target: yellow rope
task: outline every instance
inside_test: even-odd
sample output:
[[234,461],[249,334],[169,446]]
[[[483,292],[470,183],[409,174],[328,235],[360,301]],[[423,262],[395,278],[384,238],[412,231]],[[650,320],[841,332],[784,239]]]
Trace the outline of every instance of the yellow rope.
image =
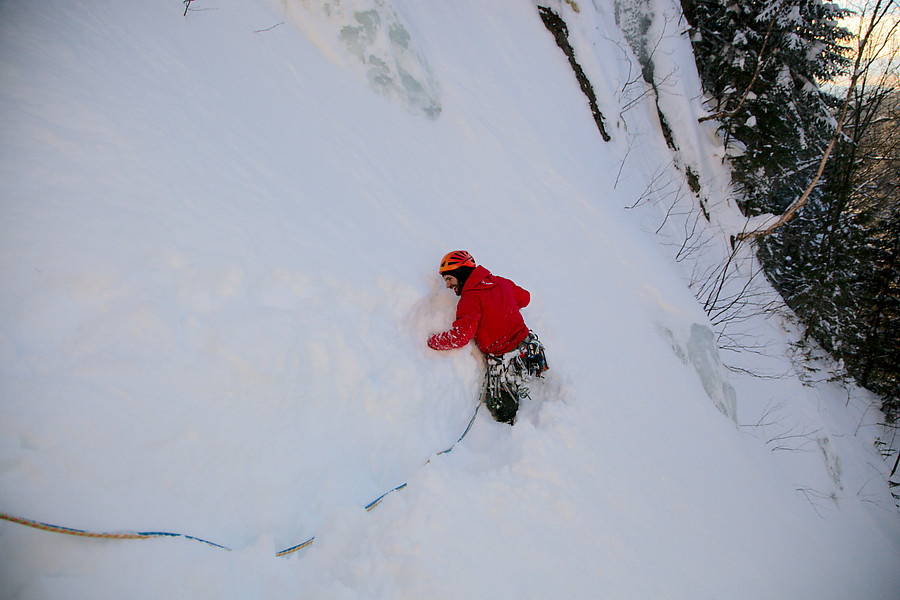
[[[119,540],[146,539],[157,537],[181,537],[205,543],[222,549],[229,550],[229,548],[201,538],[183,534],[164,532],[93,532],[55,525],[2,513],[0,513],[0,519],[43,531],[87,538]],[[467,427],[460,438],[455,443],[445,450],[437,453],[438,456],[449,452],[467,435],[473,424],[484,397],[486,386],[485,382],[478,405]],[[277,552],[275,556],[280,557],[296,552],[309,546],[316,539],[313,537],[300,544]],[[405,488],[408,484],[404,483],[387,492],[366,506],[365,510],[370,511],[378,505],[387,495]]]
[[65,527],[40,522],[10,515],[4,513],[0,513],[0,519],[23,525],[44,531],[64,534],[81,537],[105,539],[149,539],[151,535],[140,533],[136,533],[122,532],[118,533],[100,532],[91,532]]
[[308,547],[314,541],[315,537],[313,537],[306,541],[293,547],[287,548],[276,553],[276,557],[282,557]]

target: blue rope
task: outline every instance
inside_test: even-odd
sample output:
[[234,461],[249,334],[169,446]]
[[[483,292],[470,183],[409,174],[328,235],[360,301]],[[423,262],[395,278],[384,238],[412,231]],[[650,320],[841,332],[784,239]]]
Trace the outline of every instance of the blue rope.
[[121,540],[126,539],[145,539],[153,537],[180,537],[197,541],[226,550],[231,550],[221,545],[198,537],[184,534],[168,532],[94,532],[47,523],[0,513],[0,519],[34,528],[44,531],[88,538]]
[[315,535],[306,541],[291,547],[287,548],[276,553],[276,557],[280,557],[295,552],[308,546],[315,540]]
[[[486,387],[485,381],[478,404],[466,428],[458,440],[445,450],[435,453],[439,456],[450,452],[464,439],[471,429],[476,418],[482,402]],[[400,485],[384,493],[364,507],[367,512],[370,511],[380,504],[383,499],[390,494],[401,490],[407,487],[408,483],[405,482]],[[276,556],[283,556],[295,552],[308,546],[314,541],[315,536],[305,542],[285,549],[278,552]],[[426,463],[430,463],[430,458]]]
[[138,532],[138,534],[150,537],[179,537],[204,543],[211,546],[226,550],[231,551],[232,549],[220,544],[194,536],[185,534],[166,532]]
[[448,448],[444,450],[437,453],[436,455],[442,455],[451,452],[455,446],[463,440],[468,433],[472,426],[474,422],[481,405],[480,401],[477,407],[465,430],[458,440],[452,445]]
[[[0,519],[45,531],[85,537],[105,539],[144,539],[154,537],[178,537],[203,543],[211,546],[230,551],[232,549],[225,546],[199,537],[178,533],[157,531],[137,532],[119,532],[115,533],[101,532],[94,532],[55,525],[0,513]],[[456,442],[446,449],[437,453],[436,456],[448,453],[460,442],[464,439],[472,427],[481,405],[484,393],[483,387],[481,397],[473,415],[463,433]],[[285,556],[307,547],[315,540],[314,536],[303,542],[276,552],[277,557]],[[364,507],[366,511],[371,511],[388,495],[406,488],[408,484],[404,483],[384,493]]]
[[383,498],[392,493],[404,489],[409,484],[403,483],[395,488],[386,492],[365,506],[365,511],[371,511],[375,507],[381,502]]

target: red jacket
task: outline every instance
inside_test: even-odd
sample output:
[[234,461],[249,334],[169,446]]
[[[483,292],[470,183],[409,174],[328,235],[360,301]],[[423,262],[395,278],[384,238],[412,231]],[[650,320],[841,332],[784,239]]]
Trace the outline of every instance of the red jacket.
[[464,346],[474,337],[479,348],[483,353],[500,355],[511,351],[530,333],[519,310],[530,303],[530,293],[507,279],[493,275],[482,266],[477,266],[464,284],[457,308],[456,319],[448,331],[433,335],[428,341],[428,346],[436,350],[447,350]]

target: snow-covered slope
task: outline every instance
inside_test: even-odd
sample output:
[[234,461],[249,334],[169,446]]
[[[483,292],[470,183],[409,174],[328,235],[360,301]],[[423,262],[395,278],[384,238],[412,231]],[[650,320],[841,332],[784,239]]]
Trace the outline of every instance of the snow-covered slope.
[[[729,254],[728,235],[740,227],[712,126],[699,128],[700,89],[676,7],[666,2],[547,2],[567,22],[570,41],[594,89],[612,141],[603,142],[572,69],[531,1],[427,3],[404,0],[192,1],[185,17],[181,2],[7,1],[0,13],[0,513],[88,531],[172,531],[222,544],[229,552],[184,537],[110,541],[67,536],[0,520],[0,595],[4,598],[809,598],[895,598],[900,591],[900,524],[873,441],[878,417],[861,392],[802,385],[785,356],[790,333],[777,314],[717,325],[730,341],[754,333],[768,351],[718,353],[712,327],[689,286]],[[433,353],[423,341],[451,321],[456,301],[435,273],[441,255],[458,247],[533,293],[525,318],[544,340],[552,368],[512,429],[481,414],[451,453],[435,455],[458,440],[475,410],[483,368],[476,350]],[[639,76],[640,35],[655,52],[658,97]],[[677,154],[664,141],[656,106],[671,127]],[[314,543],[283,558],[275,553],[314,537]],[[652,18],[635,31],[629,7]],[[778,379],[729,374],[727,364]],[[366,504],[405,482],[369,513]],[[687,187],[689,169],[702,186],[696,196]],[[753,261],[744,253],[735,264],[749,274]]]

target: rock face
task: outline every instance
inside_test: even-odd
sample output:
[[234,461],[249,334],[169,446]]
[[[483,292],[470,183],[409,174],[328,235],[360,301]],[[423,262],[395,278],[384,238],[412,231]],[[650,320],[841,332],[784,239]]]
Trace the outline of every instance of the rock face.
[[374,91],[395,101],[411,113],[434,120],[440,116],[442,109],[437,87],[424,56],[419,50],[408,28],[391,5],[383,0],[364,2],[357,0],[283,0],[285,11],[297,27],[325,54],[363,79]]

